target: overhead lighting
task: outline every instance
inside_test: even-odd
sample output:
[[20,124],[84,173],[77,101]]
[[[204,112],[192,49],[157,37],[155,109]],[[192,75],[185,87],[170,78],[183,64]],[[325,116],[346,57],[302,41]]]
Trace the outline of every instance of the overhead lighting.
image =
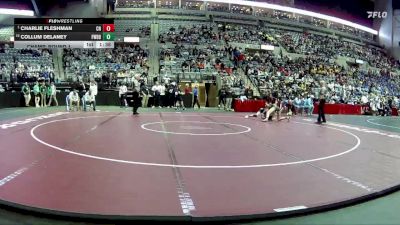
[[294,13],[305,15],[334,22],[345,25],[376,35],[379,33],[375,30],[368,27],[357,24],[346,20],[335,17],[309,11],[290,7],[273,4],[261,2],[257,2],[242,0],[195,0],[198,1],[203,1],[221,3],[230,3],[249,6],[279,10]]
[[22,10],[14,9],[0,8],[0,15],[10,15],[27,16],[34,16],[34,12],[31,10]]

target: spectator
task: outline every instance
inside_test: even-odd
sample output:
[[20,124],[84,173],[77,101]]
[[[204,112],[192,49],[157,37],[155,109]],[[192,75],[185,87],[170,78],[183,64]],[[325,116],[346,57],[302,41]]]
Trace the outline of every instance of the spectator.
[[25,82],[21,89],[21,91],[24,97],[25,102],[25,106],[28,107],[29,107],[30,102],[31,98],[31,91],[29,86],[27,82]]
[[187,95],[191,93],[191,89],[188,83],[187,84],[186,82],[184,91],[185,95]]
[[226,94],[226,89],[224,86],[219,90],[218,97],[219,100],[218,105],[218,109],[221,109],[221,104],[223,107],[225,111],[226,109],[226,98],[227,92]]
[[50,82],[52,83],[48,86],[48,90],[47,95],[49,99],[48,106],[51,106],[52,105],[52,101],[54,101],[55,105],[58,106],[57,95],[56,97],[57,91],[56,87],[54,83],[55,82]]
[[225,109],[228,111],[230,111],[232,107],[232,103],[233,93],[231,88],[228,84],[226,92],[226,102]]
[[35,107],[40,107],[40,86],[38,81],[36,81],[34,87],[33,86],[33,91],[35,99]]
[[75,111],[78,111],[80,108],[80,99],[81,99],[78,93],[78,91],[79,90],[75,89],[69,93],[69,102],[70,100],[69,105],[71,110],[73,110],[73,109],[75,105],[76,109]]
[[199,94],[198,85],[195,85],[194,89],[193,90],[193,108],[194,108],[196,104],[200,110],[200,105],[199,101],[198,97],[199,99]]
[[87,107],[89,106],[92,107],[93,111],[96,111],[95,98],[95,96],[93,92],[89,89],[86,93],[84,97],[84,102],[85,100],[84,107],[84,111],[87,111]]
[[304,104],[304,108],[307,112],[307,115],[310,116],[312,115],[314,108],[314,104],[312,99],[311,96],[308,96],[305,100]]
[[119,88],[119,93],[120,105],[121,109],[123,107],[128,107],[128,104],[126,100],[127,91],[127,86],[124,84],[126,83],[122,83]]
[[92,93],[94,97],[93,108],[94,110],[96,107],[96,97],[98,93],[98,86],[96,81],[92,80],[90,83],[89,89]]
[[[184,110],[186,109],[184,105],[184,103],[182,97],[184,93],[184,92],[181,91],[181,85],[178,85],[178,87],[176,87],[175,92],[175,103],[176,109],[182,108],[180,109]],[[178,108],[177,104],[178,102],[179,106]]]
[[156,82],[154,86],[153,84],[152,90],[154,94],[154,103],[152,107],[152,108],[157,107],[161,108],[161,92],[162,86],[158,83],[160,82]]
[[42,80],[40,87],[40,106],[43,107],[47,107],[47,103],[46,105],[47,99],[47,88],[46,84],[44,80]]
[[159,101],[160,106],[159,106],[160,108],[163,107],[167,106],[167,101],[165,93],[166,95],[166,86],[165,82],[162,86],[161,83],[158,87],[158,89],[160,92],[160,103]]
[[146,107],[148,106],[148,102],[150,95],[149,91],[150,92],[149,88],[145,84],[141,84],[140,89],[141,94],[142,98],[142,107]]
[[245,91],[244,96],[246,96],[247,99],[253,99],[253,94],[254,96],[253,91],[250,87],[247,87]]

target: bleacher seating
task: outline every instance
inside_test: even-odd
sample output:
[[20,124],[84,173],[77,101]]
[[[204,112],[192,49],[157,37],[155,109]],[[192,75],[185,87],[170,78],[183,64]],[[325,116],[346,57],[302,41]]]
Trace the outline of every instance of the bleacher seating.
[[14,36],[14,27],[12,26],[0,26],[0,41],[10,41],[10,37]]
[[18,49],[10,48],[6,46],[2,46],[0,49],[0,63],[1,69],[0,71],[1,75],[0,79],[9,81],[18,82],[22,82],[28,80],[34,80],[40,77],[51,78],[52,80],[54,73],[54,68],[52,55],[50,50],[43,49],[35,50]]
[[106,82],[110,82],[118,77],[125,77],[129,75],[129,77],[138,74],[142,75],[143,73],[147,74],[148,70],[148,60],[149,54],[148,50],[137,45],[131,44],[133,45],[120,44],[114,49],[64,49],[63,58],[64,66],[67,79],[74,81],[82,79],[86,80],[95,79],[103,80]]
[[[280,21],[287,21],[301,24],[310,25],[321,28],[326,28],[335,30],[357,36],[369,40],[373,41],[373,35],[364,31],[350,27],[341,24],[337,24],[331,21],[329,22],[326,20],[303,15],[295,14],[278,10],[274,10],[256,7],[251,7],[242,5],[214,2],[207,3],[207,7],[200,2],[183,1],[180,8],[178,2],[169,1],[163,2],[157,2],[157,8],[175,10],[192,10],[186,13],[193,13],[193,10],[197,10],[199,15],[207,15],[207,11],[226,13],[230,15],[221,16],[233,18],[236,14],[242,18],[248,16],[264,17],[276,20],[272,23],[280,23]],[[118,1],[117,8],[154,8],[154,5],[152,1],[145,1],[127,0],[125,1]],[[140,10],[134,13],[142,13]],[[169,13],[181,13],[172,11]]]
[[148,38],[150,35],[150,27],[151,21],[149,20],[135,20],[119,19],[114,21],[115,25],[115,34],[117,39],[120,39],[120,41],[123,41],[123,37],[130,36],[138,37],[143,38]]

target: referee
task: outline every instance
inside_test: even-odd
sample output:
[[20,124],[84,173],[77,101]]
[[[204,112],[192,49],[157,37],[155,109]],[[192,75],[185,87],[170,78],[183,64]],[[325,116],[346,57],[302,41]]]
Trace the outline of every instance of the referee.
[[141,103],[139,93],[140,89],[140,85],[139,81],[140,77],[137,75],[136,75],[134,80],[133,78],[133,115],[138,115],[139,113],[137,111]]
[[324,81],[320,81],[321,88],[319,94],[319,99],[318,112],[318,116],[317,123],[319,124],[326,123],[326,121],[324,109],[326,100],[325,100],[327,92],[327,89]]

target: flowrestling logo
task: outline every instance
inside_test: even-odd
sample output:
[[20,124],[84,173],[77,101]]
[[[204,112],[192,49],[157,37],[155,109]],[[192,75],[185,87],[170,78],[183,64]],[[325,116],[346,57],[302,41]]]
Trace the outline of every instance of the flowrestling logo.
[[58,113],[54,113],[46,115],[36,117],[32,118],[29,118],[21,121],[17,121],[7,124],[1,124],[0,127],[2,129],[6,129],[29,123],[30,123],[41,120],[55,117],[63,115],[68,114],[68,112],[56,112]]
[[369,18],[387,18],[388,14],[386,11],[381,11],[383,12],[377,11],[367,11],[368,17]]

